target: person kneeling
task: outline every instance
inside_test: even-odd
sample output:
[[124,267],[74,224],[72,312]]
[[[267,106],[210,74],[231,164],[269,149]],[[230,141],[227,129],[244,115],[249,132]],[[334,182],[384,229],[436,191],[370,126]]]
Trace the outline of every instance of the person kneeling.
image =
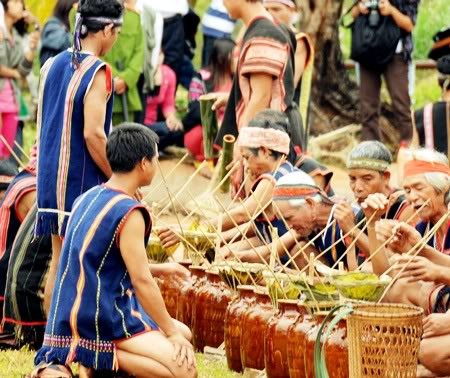
[[70,377],[67,365],[78,361],[88,376],[95,370],[120,370],[137,377],[197,377],[196,364],[188,328],[171,320],[149,268],[145,247],[151,231],[151,217],[146,207],[133,197],[139,188],[150,184],[155,174],[158,156],[156,134],[141,125],[123,124],[113,131],[108,140],[106,151],[113,174],[107,183],[93,188],[78,198],[70,217],[66,235],[63,245],[43,345],[35,357],[36,370],[32,377],[40,377],[47,370],[56,368]]

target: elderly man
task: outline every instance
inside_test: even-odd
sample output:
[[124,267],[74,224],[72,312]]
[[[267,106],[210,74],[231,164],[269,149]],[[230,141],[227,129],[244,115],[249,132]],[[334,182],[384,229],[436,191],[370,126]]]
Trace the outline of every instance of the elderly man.
[[[405,256],[400,258],[399,268],[404,270],[385,298],[388,302],[413,304],[422,307],[428,316],[424,321],[424,338],[421,345],[420,359],[423,365],[437,374],[446,375],[450,374],[450,352],[442,346],[450,344],[449,310],[450,276],[450,242],[448,237],[449,226],[447,220],[429,240],[426,246],[419,251],[422,256],[411,257]],[[425,236],[431,228],[447,215],[447,205],[445,199],[450,186],[450,171],[447,158],[442,154],[431,150],[421,149],[413,152],[413,160],[408,162],[405,166],[403,186],[409,203],[414,209],[419,210],[420,221],[415,229],[405,224],[394,221],[384,220],[375,223],[375,219],[369,225],[369,235],[374,273],[383,274],[391,265],[389,258],[391,252],[401,253],[410,251]],[[367,217],[371,217],[374,213],[378,219],[385,210],[388,201],[380,195],[370,195],[362,205]],[[388,239],[392,239],[386,247],[376,252]],[[390,275],[396,275],[398,271],[392,271]]]

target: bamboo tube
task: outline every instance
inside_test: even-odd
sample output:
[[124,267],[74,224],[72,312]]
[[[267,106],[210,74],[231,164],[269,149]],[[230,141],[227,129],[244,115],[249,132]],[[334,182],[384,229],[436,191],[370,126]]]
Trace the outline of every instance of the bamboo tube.
[[215,96],[212,94],[202,95],[199,99],[200,105],[201,118],[203,134],[204,154],[206,159],[211,159],[215,157],[214,152],[214,141],[216,137],[218,129],[218,123],[216,113],[212,108],[212,106],[216,100]]
[[0,135],[0,139],[2,143],[3,143],[14,158],[20,166],[22,168],[26,167],[25,166],[25,165],[13,150],[6,140],[3,135]]
[[[277,254],[276,244],[274,243],[272,243],[272,245],[270,257],[270,267],[273,271],[274,270],[276,257],[278,253]],[[275,239],[278,235],[278,229],[276,228],[272,228],[271,232],[272,240],[273,242]]]
[[[222,181],[225,176],[227,171],[226,167],[232,162],[233,158],[234,142],[235,144],[236,139],[232,134],[226,134],[223,139],[223,149],[221,155],[220,167],[219,174],[219,181]],[[228,193],[230,186],[230,176],[220,187],[220,191],[223,193]]]
[[[389,291],[401,274],[411,262],[414,257],[417,256],[426,245],[431,238],[447,220],[449,216],[448,211],[436,224],[412,249],[405,254],[406,255],[411,257],[407,262],[393,278],[384,291],[381,297],[378,302],[379,304],[383,300],[387,293]],[[384,274],[388,274],[394,269],[397,264],[395,262]]]

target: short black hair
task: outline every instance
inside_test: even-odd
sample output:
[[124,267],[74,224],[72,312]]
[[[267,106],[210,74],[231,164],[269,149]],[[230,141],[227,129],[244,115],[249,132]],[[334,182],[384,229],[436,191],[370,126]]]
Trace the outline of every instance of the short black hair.
[[[124,8],[122,2],[117,0],[80,0],[78,6],[78,13],[83,17],[101,17],[113,19],[117,19],[121,17],[123,13]],[[96,33],[104,29],[107,25],[107,23],[95,20],[87,20],[83,20],[83,25],[87,28],[86,33],[81,35],[82,38],[86,37],[88,32]]]
[[66,26],[68,30],[70,29],[69,20],[69,14],[74,5],[77,1],[78,0],[58,0],[56,4],[53,12],[53,16],[57,18],[60,21]]
[[139,124],[128,122],[115,127],[108,139],[106,149],[106,154],[113,173],[127,173],[132,171],[143,158],[153,159],[157,152],[158,136],[149,128]]
[[0,160],[0,176],[2,176],[2,180],[0,180],[0,191],[5,191],[8,187],[11,180],[18,174],[18,170],[16,166],[13,165],[10,161],[6,160]]

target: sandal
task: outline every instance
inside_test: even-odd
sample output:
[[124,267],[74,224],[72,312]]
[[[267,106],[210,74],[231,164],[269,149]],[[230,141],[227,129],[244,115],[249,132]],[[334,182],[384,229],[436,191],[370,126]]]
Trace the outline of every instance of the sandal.
[[33,372],[29,376],[29,378],[73,378],[72,371],[68,367],[51,362],[49,363],[40,363]]

